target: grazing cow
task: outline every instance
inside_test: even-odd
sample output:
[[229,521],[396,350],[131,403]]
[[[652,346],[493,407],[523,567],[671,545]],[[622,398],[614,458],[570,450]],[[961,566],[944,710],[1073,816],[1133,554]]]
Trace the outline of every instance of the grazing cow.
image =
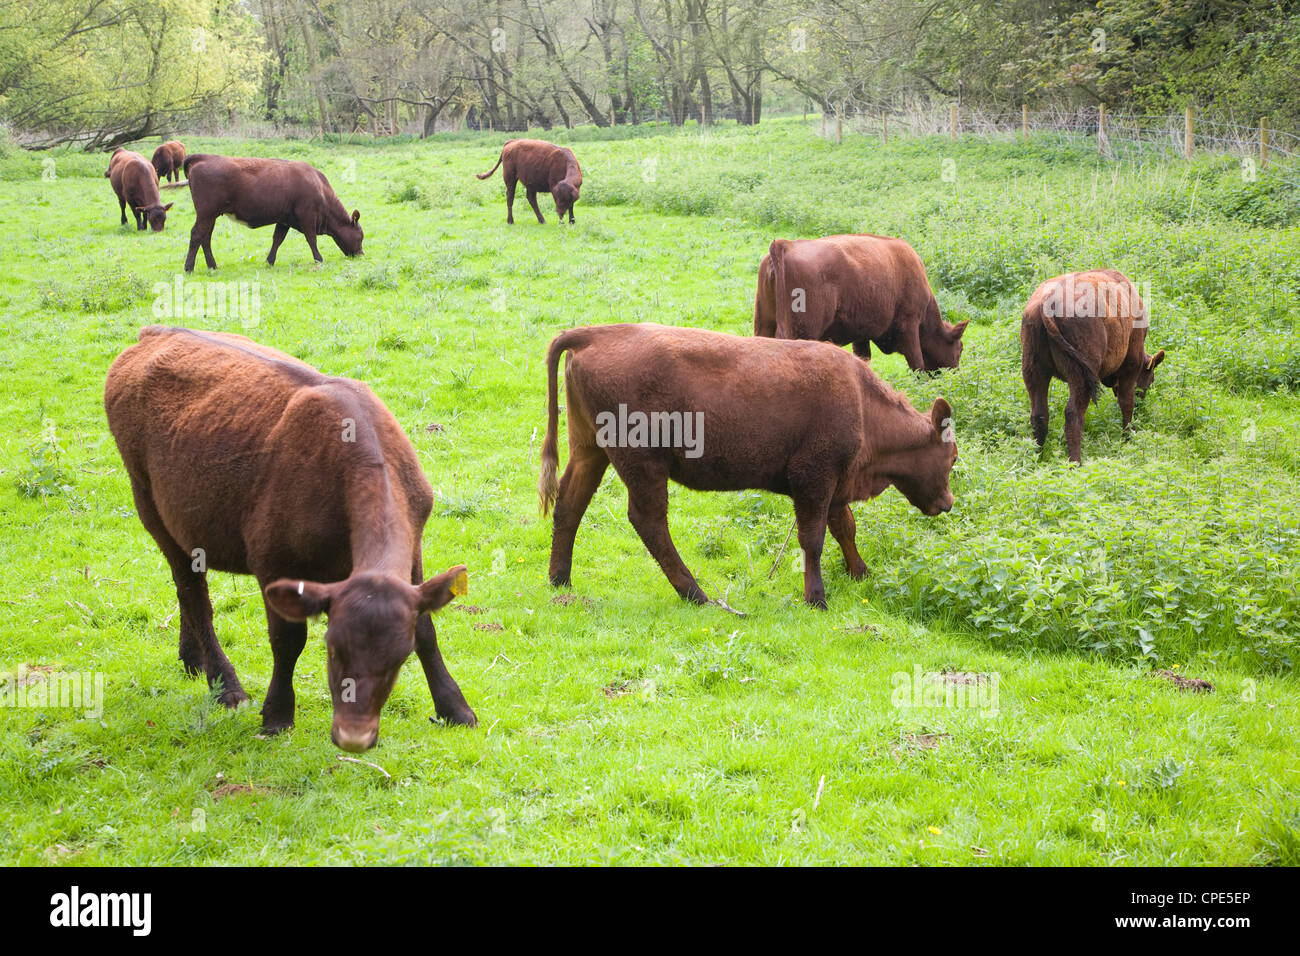
[[184,146],[180,141],[173,140],[162,143],[154,152],[151,161],[160,182],[165,177],[170,183],[183,175],[183,163],[186,154]]
[[1070,462],[1080,463],[1082,427],[1088,402],[1096,402],[1099,384],[1112,388],[1119,403],[1125,432],[1130,430],[1136,394],[1144,394],[1152,383],[1155,369],[1165,357],[1164,349],[1150,356],[1144,348],[1150,316],[1133,283],[1117,270],[1096,270],[1057,276],[1042,283],[1031,296],[1023,313],[1021,329],[1022,375],[1031,400],[1031,423],[1036,443],[1042,448],[1048,429],[1048,393],[1053,376],[1068,383],[1069,397],[1066,412],[1065,434]]
[[121,224],[127,224],[126,207],[130,205],[136,220],[137,229],[142,231],[149,227],[158,233],[164,229],[167,212],[175,203],[161,204],[157,177],[151,164],[141,154],[118,147],[111,156],[110,164],[104,175],[108,178],[118,198],[121,212]]
[[196,214],[184,270],[191,273],[200,245],[209,269],[217,268],[211,249],[211,235],[217,216],[228,215],[252,229],[275,224],[272,246],[266,260],[268,265],[274,265],[278,249],[291,227],[303,233],[316,262],[323,261],[317,246],[317,235],[330,235],[343,253],[350,257],[362,255],[363,230],[359,225],[359,210],[349,216],[322,173],[306,162],[256,158],[237,158],[195,153],[184,160],[183,169],[188,180]]
[[885,353],[902,352],[911,369],[931,371],[958,367],[966,321],[953,326],[943,321],[921,260],[909,244],[900,239],[868,235],[836,235],[820,239],[774,240],[760,264],[754,314],[754,335],[787,339],[817,339],[841,345],[852,344],[855,354],[869,360],[873,343]]
[[503,147],[496,165],[486,173],[476,174],[478,179],[487,180],[500,166],[506,186],[508,223],[513,224],[513,205],[517,181],[525,186],[527,199],[540,223],[546,222],[537,204],[537,193],[550,193],[555,200],[557,213],[562,223],[566,214],[570,223],[574,222],[573,207],[578,199],[582,181],[581,170],[572,150],[539,140],[520,139],[508,141]]
[[[827,527],[840,545],[850,575],[858,580],[867,570],[856,548],[851,502],[873,498],[893,484],[923,514],[947,513],[954,502],[947,479],[957,455],[948,403],[939,397],[925,416],[913,409],[904,396],[883,382],[867,364],[826,343],[778,341],[649,324],[584,327],[560,334],[551,342],[547,356],[549,406],[538,491],[543,515],[555,504],[549,579],[553,585],[569,585],[575,532],[610,462],[628,489],[628,518],[680,597],[702,604],[709,600],[673,546],[667,521],[668,479],[697,490],[763,489],[793,498],[799,543],[805,555],[804,600],[818,608],[827,606],[820,560]],[[565,380],[570,462],[557,483],[557,365],[564,351],[570,351]]]
[[432,505],[432,493],[410,441],[391,413],[362,382],[325,376],[305,363],[240,336],[152,326],[116,359],[107,377],[104,400],[108,421],[129,475],[137,513],[169,563],[180,605],[180,658],[191,677],[202,671],[228,708],[248,699],[213,630],[206,570],[255,575],[262,590],[274,662],[262,714],[264,734],[279,732],[294,723],[293,671],[307,636],[306,620],[325,612],[328,681],[333,701],[332,741],[344,750],[363,751],[377,742],[380,711],[413,648],[420,659],[439,716],[451,723],[474,726],[476,718],[441,658],[430,614],[467,589],[463,565],[423,580],[420,536]]

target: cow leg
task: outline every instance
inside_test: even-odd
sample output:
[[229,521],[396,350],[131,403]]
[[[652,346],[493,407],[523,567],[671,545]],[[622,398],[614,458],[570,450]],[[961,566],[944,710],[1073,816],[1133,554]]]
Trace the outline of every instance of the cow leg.
[[869,339],[862,339],[864,340],[854,342],[852,347],[854,354],[865,361],[870,361],[871,355],[871,347]]
[[144,214],[139,211],[140,210],[132,209],[136,219],[137,229],[139,231],[144,231],[147,227],[147,220]]
[[286,237],[290,227],[286,224],[282,223],[277,223],[274,232],[272,245],[267,258],[267,263],[269,267],[274,265],[278,249]]
[[124,198],[119,199],[121,214],[120,224],[126,224],[128,220],[125,212],[126,204]]
[[821,570],[821,559],[828,522],[828,496],[814,495],[795,492],[794,503],[799,543],[804,555],[804,600],[811,606],[825,610],[827,605]]
[[513,213],[513,204],[515,196],[517,181],[513,175],[509,175],[505,176],[506,184],[507,218],[507,224],[514,224]]
[[1082,431],[1087,407],[1089,401],[1087,388],[1082,383],[1071,381],[1069,384],[1070,392],[1065,415],[1065,437],[1069,459],[1072,463],[1081,464],[1081,449]]
[[1125,439],[1131,436],[1132,429],[1131,424],[1135,406],[1135,393],[1136,381],[1122,379],[1114,386],[1113,390],[1120,408],[1122,421],[1122,427]]
[[919,321],[909,324],[908,330],[900,337],[900,345],[899,350],[903,355],[912,371],[925,369],[925,362],[920,343],[919,330]]
[[435,628],[430,615],[424,612],[417,620],[415,635],[416,651],[424,671],[437,716],[450,724],[472,727],[477,726],[477,717],[465,699],[458,685],[447,669],[438,647]]
[[323,263],[323,259],[318,249],[317,242],[317,235],[313,228],[306,228],[302,231],[312,253],[313,258],[317,264]]
[[553,516],[553,536],[549,569],[549,582],[555,586],[567,586],[571,584],[571,572],[572,556],[577,530],[591,500],[598,487],[609,464],[607,456],[597,448],[584,455],[576,454],[571,443],[570,460],[561,479]]
[[839,507],[831,506],[828,516],[828,527],[843,553],[847,571],[852,579],[859,580],[865,576],[867,568],[856,547],[856,524],[850,507],[847,503]]
[[[296,701],[292,683],[295,666],[305,645],[307,634],[307,622],[294,622],[283,619],[267,605],[266,610],[268,629],[273,656],[273,670],[261,712],[263,721],[262,734],[274,734],[293,727]],[[271,579],[259,582],[264,589]]]
[[1050,375],[1035,364],[1026,364],[1022,369],[1022,376],[1030,398],[1031,408],[1031,424],[1034,440],[1041,449],[1045,443],[1048,431],[1050,412],[1048,398],[1051,379]]
[[537,200],[537,192],[535,189],[526,187],[526,197],[536,216],[539,223],[543,225],[545,221],[540,209]]
[[[437,644],[436,631],[430,613],[422,613],[417,619],[415,631],[416,652],[424,671],[437,716],[449,724],[473,727],[478,725],[477,717],[446,667]],[[411,580],[417,585],[423,581],[422,563],[417,559]]]
[[[177,593],[180,613],[182,618],[181,657],[188,670],[194,664],[200,665],[207,676],[209,687],[221,683],[220,703],[232,709],[248,699],[231,664],[221,648],[212,625],[212,611],[206,579],[206,571],[194,571],[190,557],[175,541],[165,527],[149,495],[133,481],[132,486],[137,513],[142,523],[158,544],[170,566]],[[198,661],[193,660],[193,652],[197,647]],[[188,641],[186,635],[187,625],[190,633]]]
[[628,490],[628,517],[649,552],[653,556],[680,597],[698,604],[708,603],[709,599],[682,560],[672,541],[667,520],[668,491],[666,467],[648,467],[627,473],[619,472]]
[[201,245],[204,252],[206,264],[209,270],[217,269],[216,263],[211,251],[211,234],[215,223],[215,219],[199,217],[192,228],[189,247],[183,270],[188,273],[193,271],[198,251]]

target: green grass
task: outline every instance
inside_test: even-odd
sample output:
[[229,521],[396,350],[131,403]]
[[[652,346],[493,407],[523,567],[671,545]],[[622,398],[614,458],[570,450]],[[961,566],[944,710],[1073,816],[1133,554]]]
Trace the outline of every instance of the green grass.
[[[1270,174],[1243,184],[1231,159],[1112,166],[1068,141],[822,140],[791,121],[751,130],[570,132],[587,179],[573,228],[524,216],[505,227],[501,182],[473,178],[494,163],[501,137],[462,134],[424,143],[187,142],[194,151],[305,157],[321,168],[366,229],[366,257],[347,261],[327,239],[319,269],[295,232],[266,269],[271,234],[220,221],[212,244],[221,269],[186,281],[255,284],[260,311],[250,328],[240,315],[156,315],[157,283],[173,285],[184,258],[193,211],[183,190],[161,236],[121,227],[101,156],[0,156],[0,295],[7,326],[0,352],[0,671],[35,665],[106,674],[106,703],[98,721],[66,709],[0,709],[0,859],[10,863],[694,863],[1297,864],[1300,835],[1296,733],[1300,429],[1300,219],[1295,192]],[[670,521],[682,555],[706,589],[749,616],[680,603],[626,520],[626,492],[610,471],[579,532],[571,600],[545,584],[550,524],[537,518],[535,483],[544,412],[543,350],[556,331],[580,323],[653,321],[748,333],[757,263],[772,237],[863,230],[906,237],[921,252],[948,318],[971,318],[962,370],[926,381],[893,355],[873,364],[921,406],[941,392],[954,403],[960,451],[953,514],[927,520],[893,491],[855,508],[869,580],[853,583],[827,548],[828,612],[806,609],[790,552],[772,566],[792,521],[788,498],[671,490]],[[470,566],[470,593],[436,617],[446,662],[482,721],[475,732],[436,727],[422,673],[409,663],[384,713],[373,767],[342,761],[328,739],[330,707],[320,640],[310,642],[297,671],[297,729],[272,740],[256,738],[271,660],[255,581],[212,575],[217,631],[256,706],[224,713],[176,662],[175,598],[163,559],[137,519],[100,399],[107,366],[145,324],[160,322],[246,333],[326,371],[367,381],[406,427],[438,496],[425,536],[426,567]],[[1151,286],[1152,346],[1169,352],[1126,443],[1110,393],[1088,414],[1082,468],[1068,467],[1062,445],[1064,386],[1054,385],[1051,438],[1042,456],[1032,444],[1018,362],[1019,309],[1042,277],[1110,265]],[[894,675],[919,669],[997,675],[997,715],[970,708],[894,706]],[[1161,667],[1213,681],[1213,694],[1184,693],[1151,672]]]

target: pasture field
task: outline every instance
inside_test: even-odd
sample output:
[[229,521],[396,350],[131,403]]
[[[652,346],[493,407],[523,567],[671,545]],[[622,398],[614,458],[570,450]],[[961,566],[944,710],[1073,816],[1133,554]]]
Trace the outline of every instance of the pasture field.
[[[796,120],[751,130],[583,129],[546,134],[575,148],[586,177],[575,226],[535,223],[519,191],[514,228],[506,228],[501,175],[479,183],[505,137],[464,133],[416,143],[187,140],[188,151],[304,158],[320,167],[366,230],[364,258],[349,261],[325,238],[319,268],[296,232],[266,268],[271,232],[220,221],[212,245],[221,269],[180,278],[194,212],[183,189],[161,235],[120,226],[102,155],[0,154],[0,376],[0,671],[26,669],[25,690],[60,672],[104,675],[102,715],[55,707],[0,708],[0,861],[24,864],[738,863],[1228,865],[1300,863],[1300,748],[1297,743],[1300,582],[1300,193],[1269,171],[1250,182],[1230,157],[1113,165],[1085,142],[918,139],[824,141]],[[954,404],[959,452],[951,514],[925,519],[895,491],[854,507],[869,578],[853,583],[828,537],[825,613],[804,607],[786,497],[671,490],[670,521],[679,550],[706,590],[747,615],[680,602],[627,521],[625,490],[610,470],[579,531],[571,592],[547,586],[550,523],[538,517],[536,489],[549,339],[571,325],[649,321],[749,334],[757,264],[772,238],[862,231],[905,237],[923,257],[947,320],[971,319],[961,368],[929,380],[877,351],[872,364],[922,409],[939,393]],[[217,631],[255,705],[226,713],[179,666],[175,594],[163,558],[135,516],[126,477],[103,416],[102,387],[110,361],[152,322],[240,332],[332,373],[365,380],[406,427],[438,496],[423,544],[427,572],[467,563],[470,592],[434,617],[446,661],[482,722],[476,731],[438,727],[418,662],[409,661],[381,718],[381,745],[353,764],[332,747],[320,623],[297,668],[297,728],[272,740],[255,737],[272,659],[255,580],[211,574]],[[1067,465],[1062,439],[1065,386],[1054,383],[1048,447],[1034,447],[1019,370],[1018,319],[1028,293],[1046,276],[1116,266],[1136,281],[1153,308],[1148,348],[1168,351],[1126,442],[1110,392],[1088,413],[1081,468]],[[976,697],[927,707],[925,674]],[[1213,693],[1185,692],[1157,671],[1211,681]],[[171,301],[177,282],[202,289],[203,307]]]

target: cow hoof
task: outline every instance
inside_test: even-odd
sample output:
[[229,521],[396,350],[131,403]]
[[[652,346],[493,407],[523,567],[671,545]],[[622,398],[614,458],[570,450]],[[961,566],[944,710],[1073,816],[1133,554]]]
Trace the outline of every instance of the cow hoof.
[[264,717],[260,736],[265,737],[271,737],[292,729],[294,726],[293,718],[268,718]]
[[432,724],[440,720],[450,726],[461,726],[469,728],[473,728],[478,726],[477,716],[472,709],[467,706],[462,709],[446,713],[438,712],[437,717],[428,718]]
[[571,573],[564,573],[550,576],[549,581],[553,587],[571,587]]
[[711,603],[707,595],[697,587],[679,593],[682,599],[689,601],[698,605],[705,605]]
[[218,702],[228,709],[236,709],[249,702],[250,699],[240,686],[235,687],[221,692],[217,698]]
[[864,579],[867,575],[867,568],[864,561],[860,566],[856,567],[849,565],[847,569],[849,575],[852,580],[857,581]]
[[805,599],[808,604],[815,609],[824,611],[827,610],[827,602],[824,594]]
[[182,663],[184,671],[187,677],[192,679],[197,677],[202,671],[202,667],[200,662],[193,662],[182,657],[180,659]]

